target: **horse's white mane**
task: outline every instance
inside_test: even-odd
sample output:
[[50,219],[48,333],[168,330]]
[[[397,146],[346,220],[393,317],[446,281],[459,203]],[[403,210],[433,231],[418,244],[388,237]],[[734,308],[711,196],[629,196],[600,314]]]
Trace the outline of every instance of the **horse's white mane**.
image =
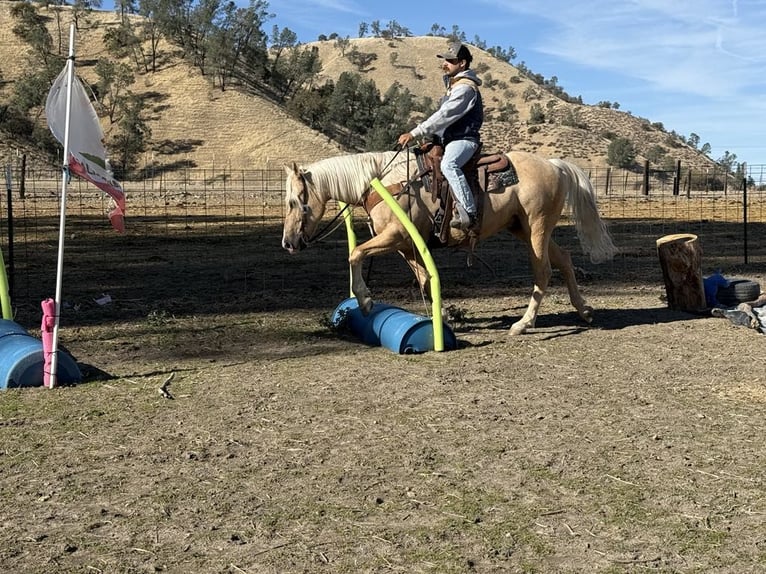
[[405,168],[407,154],[401,154],[401,161],[397,158],[392,162],[396,152],[388,151],[384,152],[369,152],[331,157],[316,162],[302,168],[307,180],[317,193],[325,199],[334,199],[355,205],[370,187],[370,182],[377,177],[385,183],[384,178],[390,175],[399,175]]

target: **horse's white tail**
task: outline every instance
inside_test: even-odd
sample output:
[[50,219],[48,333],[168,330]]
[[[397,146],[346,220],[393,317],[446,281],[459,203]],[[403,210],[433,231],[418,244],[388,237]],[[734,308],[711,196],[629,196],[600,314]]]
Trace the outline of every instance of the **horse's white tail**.
[[556,158],[548,160],[559,168],[570,182],[568,188],[567,199],[572,208],[578,237],[584,252],[589,255],[592,262],[597,263],[611,260],[618,251],[605,224],[598,211],[595,192],[592,184],[586,173],[580,167],[561,159]]

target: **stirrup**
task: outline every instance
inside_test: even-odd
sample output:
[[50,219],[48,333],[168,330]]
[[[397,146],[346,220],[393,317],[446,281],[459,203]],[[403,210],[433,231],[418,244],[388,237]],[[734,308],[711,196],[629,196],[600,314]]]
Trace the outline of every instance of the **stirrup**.
[[466,231],[471,230],[478,227],[478,220],[476,214],[468,214],[467,219],[463,219],[460,214],[456,214],[456,216],[452,219],[450,223],[450,227],[461,230]]

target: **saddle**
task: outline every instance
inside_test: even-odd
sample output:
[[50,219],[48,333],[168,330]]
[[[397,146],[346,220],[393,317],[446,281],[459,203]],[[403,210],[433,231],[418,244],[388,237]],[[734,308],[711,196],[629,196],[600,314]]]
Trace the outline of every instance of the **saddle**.
[[[415,150],[419,171],[422,175],[423,184],[431,193],[432,201],[438,201],[440,206],[434,218],[434,233],[442,243],[446,243],[450,235],[449,222],[455,206],[454,195],[442,173],[440,166],[444,151],[443,145],[439,141],[424,143],[420,148]],[[519,180],[515,168],[506,155],[501,153],[487,154],[482,153],[482,147],[480,143],[477,151],[462,169],[472,191],[477,209],[478,222],[482,220],[485,194],[516,184]],[[478,235],[475,231],[469,235]]]

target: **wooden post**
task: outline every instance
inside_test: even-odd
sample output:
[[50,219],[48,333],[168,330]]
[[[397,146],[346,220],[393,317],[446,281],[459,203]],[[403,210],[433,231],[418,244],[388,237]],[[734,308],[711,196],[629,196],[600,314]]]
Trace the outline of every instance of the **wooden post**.
[[656,242],[658,254],[666,289],[668,304],[669,309],[697,313],[705,311],[707,308],[701,270],[702,249],[697,236],[693,234],[673,234],[659,238]]
[[645,160],[644,166],[643,179],[643,185],[642,194],[648,197],[650,188],[650,170],[649,166],[650,166],[649,160]]

